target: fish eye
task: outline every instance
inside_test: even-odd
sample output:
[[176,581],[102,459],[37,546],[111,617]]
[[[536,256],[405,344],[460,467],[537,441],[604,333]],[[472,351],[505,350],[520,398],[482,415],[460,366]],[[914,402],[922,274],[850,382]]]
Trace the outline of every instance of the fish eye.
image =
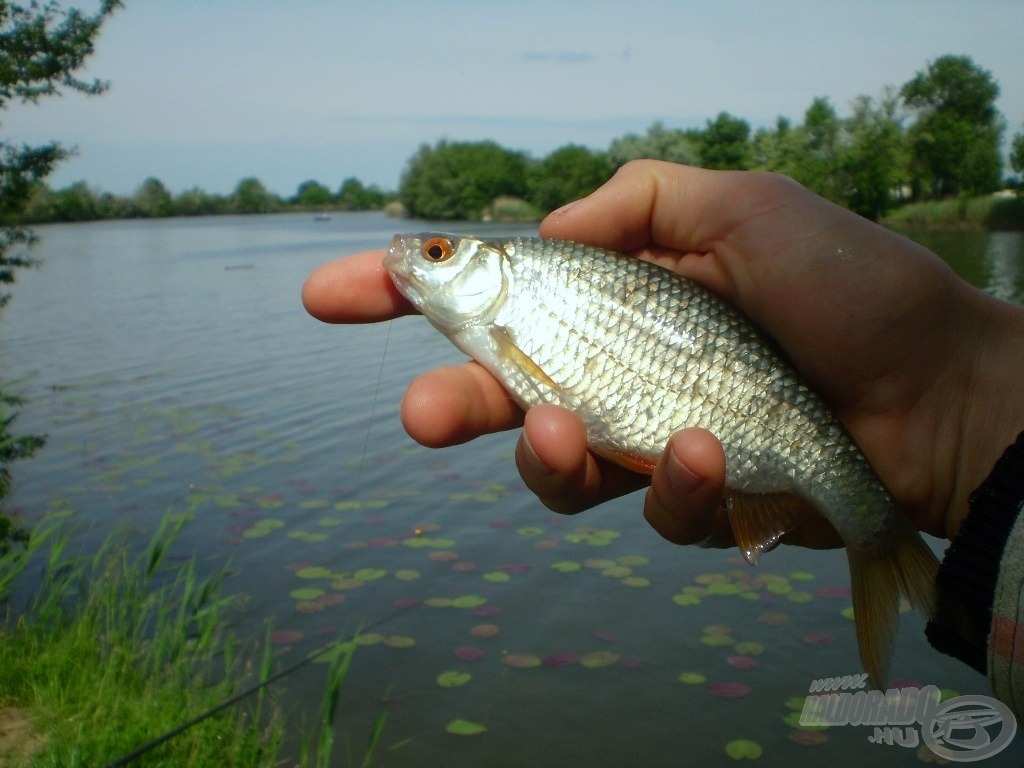
[[433,262],[443,262],[450,258],[454,252],[454,248],[450,239],[438,236],[425,241],[421,249],[424,257]]

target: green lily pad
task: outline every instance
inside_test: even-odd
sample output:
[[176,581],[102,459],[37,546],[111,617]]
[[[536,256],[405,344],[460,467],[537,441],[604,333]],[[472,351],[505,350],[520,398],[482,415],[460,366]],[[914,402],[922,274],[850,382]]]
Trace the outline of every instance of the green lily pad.
[[568,561],[559,561],[551,565],[551,569],[564,573],[568,573],[581,570],[582,566],[578,562]]
[[725,750],[728,756],[735,760],[747,759],[756,760],[762,756],[763,751],[760,745],[756,742],[744,739],[736,739],[727,744]]
[[460,687],[468,683],[471,679],[471,674],[453,670],[444,672],[438,675],[436,681],[439,686],[449,688],[456,687]]
[[453,735],[462,736],[472,736],[486,733],[487,729],[484,725],[468,721],[460,718],[452,721],[446,726],[445,731]]
[[298,578],[305,579],[318,579],[331,577],[332,573],[328,568],[313,566],[300,569],[294,573]]
[[315,600],[325,594],[324,590],[313,588],[301,588],[290,591],[289,595],[295,600],[303,602]]

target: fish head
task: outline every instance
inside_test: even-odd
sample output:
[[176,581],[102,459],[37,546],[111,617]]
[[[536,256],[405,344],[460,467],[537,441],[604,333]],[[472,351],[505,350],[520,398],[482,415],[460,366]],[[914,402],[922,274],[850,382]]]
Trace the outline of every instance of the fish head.
[[497,313],[506,295],[507,279],[505,265],[507,257],[501,248],[474,238],[431,232],[427,233],[395,235],[383,262],[398,290],[437,328],[450,337],[466,327],[484,325]]

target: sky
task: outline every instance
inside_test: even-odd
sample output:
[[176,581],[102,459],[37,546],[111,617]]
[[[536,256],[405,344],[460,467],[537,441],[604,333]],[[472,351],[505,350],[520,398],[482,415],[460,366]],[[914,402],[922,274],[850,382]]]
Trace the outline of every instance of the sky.
[[[827,96],[842,117],[858,94],[878,96],[886,85],[900,86],[942,54],[967,55],[994,76],[1002,91],[997,105],[1008,123],[1007,137],[1024,130],[1024,2],[1013,0],[498,0],[128,0],[104,28],[83,75],[110,81],[109,92],[91,99],[76,93],[30,105],[11,104],[2,117],[0,134],[7,140],[32,144],[55,140],[78,150],[49,180],[56,189],[81,180],[103,191],[129,195],[148,177],[157,177],[174,193],[196,186],[213,193],[229,193],[240,179],[254,175],[277,194],[292,195],[300,183],[313,178],[335,190],[347,176],[395,190],[406,163],[420,144],[441,140],[490,140],[540,157],[569,142],[604,150],[615,137],[642,132],[656,120],[672,128],[699,127],[724,110],[756,127],[771,125],[780,114],[799,122],[814,96]],[[96,0],[67,0],[66,4],[92,9]]]

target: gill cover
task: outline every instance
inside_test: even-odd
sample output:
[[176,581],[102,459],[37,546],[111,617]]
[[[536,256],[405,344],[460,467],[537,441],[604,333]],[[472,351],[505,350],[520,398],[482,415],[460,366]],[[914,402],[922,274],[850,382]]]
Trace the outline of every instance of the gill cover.
[[507,279],[504,267],[505,255],[501,250],[479,240],[438,233],[424,233],[415,235],[397,235],[384,262],[400,290],[439,330],[450,335],[466,327],[487,324],[500,308],[506,295]]

